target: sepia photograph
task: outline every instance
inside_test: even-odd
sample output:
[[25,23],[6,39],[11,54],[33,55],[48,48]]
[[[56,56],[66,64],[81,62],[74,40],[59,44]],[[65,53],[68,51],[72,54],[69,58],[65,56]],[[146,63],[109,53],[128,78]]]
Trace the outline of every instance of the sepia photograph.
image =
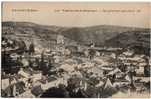
[[2,2],[1,5],[2,14],[1,25],[1,70],[1,97],[6,98],[126,98],[145,98],[149,99],[151,94],[150,89],[151,69],[150,48],[150,33],[151,27],[150,25],[151,21],[150,14],[151,6],[150,2],[43,2],[21,2],[18,1],[14,2]]

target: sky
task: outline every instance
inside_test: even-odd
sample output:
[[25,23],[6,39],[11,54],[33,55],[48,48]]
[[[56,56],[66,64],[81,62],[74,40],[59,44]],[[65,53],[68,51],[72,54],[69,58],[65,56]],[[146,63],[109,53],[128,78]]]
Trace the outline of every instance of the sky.
[[141,27],[146,28],[150,27],[151,20],[150,17],[151,13],[150,12],[150,8],[151,8],[150,4],[146,2],[146,3],[129,2],[125,3],[119,2],[88,2],[60,2],[3,2],[2,5],[2,21],[23,21],[36,23],[44,25],[48,25],[65,26],[69,27],[78,26],[78,27],[83,26],[104,25],[116,25],[120,26],[137,27]]

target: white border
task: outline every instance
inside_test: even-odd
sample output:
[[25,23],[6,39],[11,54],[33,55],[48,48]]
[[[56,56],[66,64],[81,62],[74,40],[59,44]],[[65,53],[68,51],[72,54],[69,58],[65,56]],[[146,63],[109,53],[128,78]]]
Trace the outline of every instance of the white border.
[[[141,2],[139,3],[144,2],[150,2],[150,6],[151,4],[151,0],[0,0],[1,6],[0,4],[0,17],[1,15],[0,20],[1,18],[0,23],[0,30],[1,30],[1,25],[2,27],[1,23],[2,19],[2,12],[1,11],[2,11],[1,7],[2,9],[2,2],[38,2],[36,1],[41,2]],[[126,99],[149,99],[147,98],[125,98]],[[0,48],[1,48],[1,33],[2,31],[0,31]],[[1,95],[1,89],[0,92],[0,99],[9,99],[7,98],[2,98]],[[1,49],[0,50],[0,65],[1,63]],[[0,66],[0,80],[1,78],[1,64]],[[53,99],[65,99],[63,98],[50,98]],[[113,98],[100,98],[101,99],[111,99]],[[21,98],[24,99],[32,99],[30,98]],[[0,82],[0,89],[1,87],[1,80]],[[97,98],[90,98],[93,99],[99,99]],[[43,98],[46,99],[51,99],[49,98]],[[74,99],[80,99],[78,98],[73,98]],[[89,98],[83,98],[86,99],[91,99]],[[122,99],[124,98],[119,98],[118,98],[117,99]],[[150,99],[151,99],[151,95],[150,94]],[[68,98],[68,99],[72,99],[72,98]],[[116,98],[114,98],[112,99],[116,99]],[[36,98],[39,99],[41,98]]]
[[37,2],[35,1],[46,2],[44,1],[48,2],[46,1],[53,2],[151,2],[151,0],[0,0],[2,2],[6,2],[4,1],[8,2],[12,2],[16,1],[19,2],[23,2],[27,1],[32,2],[34,1]]

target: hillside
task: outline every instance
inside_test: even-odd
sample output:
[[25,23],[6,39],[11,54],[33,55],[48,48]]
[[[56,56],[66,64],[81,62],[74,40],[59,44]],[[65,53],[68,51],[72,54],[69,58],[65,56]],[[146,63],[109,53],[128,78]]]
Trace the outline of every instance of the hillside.
[[149,48],[150,40],[150,30],[148,29],[139,28],[123,27],[119,26],[103,25],[94,26],[84,27],[67,27],[51,26],[41,25],[29,22],[2,22],[2,36],[5,36],[11,39],[15,39],[17,40],[21,38],[27,43],[27,45],[33,40],[36,44],[37,46],[44,47],[50,47],[55,44],[58,33],[64,36],[66,40],[66,43],[76,42],[80,44],[88,44],[92,41],[96,43],[97,46],[105,46],[122,47],[126,47],[130,45],[135,45],[135,44],[143,46],[145,46],[145,48]]
[[58,33],[54,31],[50,30],[47,30],[49,29],[43,27],[43,26],[37,24],[26,22],[3,22],[2,25],[2,36],[6,36],[12,39],[14,39],[19,40],[20,38],[24,40],[28,46],[31,42],[31,41],[35,41],[33,42],[36,43],[37,46],[42,47],[48,47],[48,43],[50,45],[49,43],[51,42],[52,43],[56,42],[56,38]]
[[100,45],[104,45],[105,41],[117,36],[118,35],[125,32],[131,31],[142,30],[142,28],[136,28],[124,27],[118,26],[104,25],[101,25],[97,26],[88,27],[80,28],[76,28],[78,27],[67,29],[69,30],[62,31],[62,35],[64,35],[64,36],[72,39],[84,44],[90,43],[91,41],[95,42],[98,46]]

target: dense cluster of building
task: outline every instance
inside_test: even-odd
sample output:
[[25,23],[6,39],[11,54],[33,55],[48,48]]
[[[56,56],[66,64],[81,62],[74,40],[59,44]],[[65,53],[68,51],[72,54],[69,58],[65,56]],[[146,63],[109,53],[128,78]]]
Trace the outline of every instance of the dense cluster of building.
[[150,91],[150,60],[149,56],[142,54],[135,54],[135,50],[134,52],[133,49],[127,48],[97,47],[93,43],[88,46],[78,45],[65,45],[64,41],[62,36],[58,36],[55,50],[49,50],[51,49],[46,50],[36,51],[36,47],[33,42],[27,47],[25,42],[21,40],[17,42],[16,41],[5,38],[2,39],[2,66],[1,95],[4,97],[65,97],[85,97],[89,98],[94,97],[92,98],[103,97],[118,97],[118,95],[127,95],[130,97],[135,94],[139,95],[144,95],[145,97],[149,97]]

